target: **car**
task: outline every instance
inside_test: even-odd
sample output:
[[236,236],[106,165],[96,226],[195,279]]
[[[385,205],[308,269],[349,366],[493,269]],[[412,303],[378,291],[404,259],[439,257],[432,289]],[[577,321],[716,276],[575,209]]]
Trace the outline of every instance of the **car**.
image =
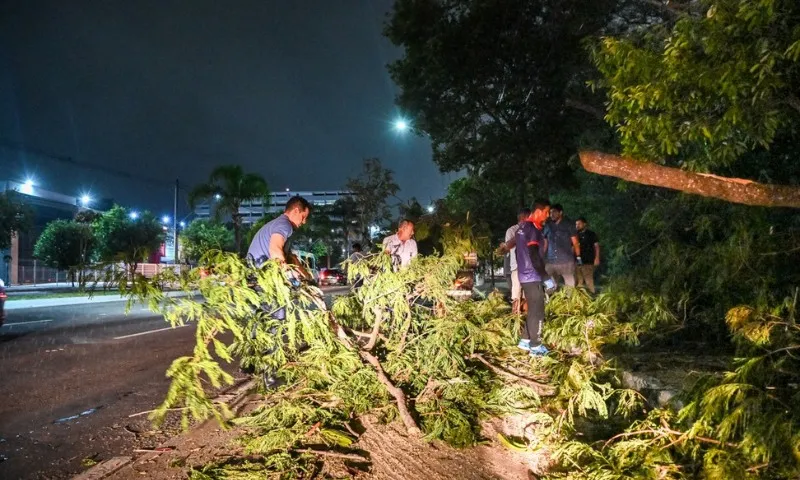
[[4,325],[5,315],[4,305],[6,301],[7,295],[5,289],[5,285],[4,281],[0,278],[0,326]]
[[322,268],[319,274],[319,282],[320,286],[341,285],[345,285],[347,281],[347,277],[341,270],[330,268]]

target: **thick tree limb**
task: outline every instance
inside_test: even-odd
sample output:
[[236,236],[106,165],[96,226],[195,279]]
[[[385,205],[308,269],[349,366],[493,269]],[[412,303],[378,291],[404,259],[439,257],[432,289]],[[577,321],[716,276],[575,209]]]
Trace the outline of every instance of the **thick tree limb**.
[[523,383],[534,390],[539,396],[550,396],[554,394],[556,390],[552,386],[540,383],[513,373],[493,364],[487,360],[480,354],[472,354],[470,358],[476,359],[479,361],[492,371],[497,374]]
[[400,388],[396,387],[386,375],[378,359],[368,352],[362,350],[358,352],[362,358],[372,365],[376,371],[378,378],[384,385],[392,396],[395,398],[400,416],[409,434],[414,435],[420,434],[420,430],[412,416],[408,408],[405,394]]
[[380,328],[383,321],[384,313],[382,309],[377,306],[375,306],[372,308],[375,319],[373,329],[368,342],[364,348],[367,350],[372,350],[377,343],[378,337],[380,332]]
[[591,151],[580,152],[581,165],[589,172],[618,178],[635,183],[666,188],[705,197],[721,199],[733,203],[756,206],[800,208],[800,187],[786,185],[764,184],[745,179],[724,177],[708,174],[695,173],[611,154]]
[[601,109],[585,103],[575,100],[567,98],[565,101],[565,106],[579,110],[589,114],[596,118],[600,120],[604,120],[605,116],[605,112]]

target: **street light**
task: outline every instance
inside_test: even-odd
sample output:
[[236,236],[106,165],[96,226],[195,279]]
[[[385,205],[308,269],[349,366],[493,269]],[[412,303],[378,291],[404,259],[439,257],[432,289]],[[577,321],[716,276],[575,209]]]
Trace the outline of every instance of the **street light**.
[[133,220],[134,220],[138,219],[139,215],[139,213],[135,211],[131,211],[129,214],[129,217]]
[[402,133],[406,132],[409,128],[409,126],[408,122],[404,119],[400,118],[400,119],[395,120],[394,125],[395,130]]
[[91,196],[87,194],[85,194],[81,196],[80,201],[82,206],[84,207],[88,207],[92,200]]
[[181,228],[185,227],[186,225],[187,224],[183,221],[180,221],[179,224]]
[[435,207],[433,205],[429,205],[427,208],[428,213],[433,213],[435,211]]
[[27,178],[23,184],[20,190],[20,192],[24,194],[31,195],[33,194],[34,181],[30,178]]
[[219,200],[223,197],[219,194],[215,194],[214,196],[215,200]]
[[170,217],[166,215],[165,214],[162,218],[162,223],[167,224],[169,223],[170,219]]

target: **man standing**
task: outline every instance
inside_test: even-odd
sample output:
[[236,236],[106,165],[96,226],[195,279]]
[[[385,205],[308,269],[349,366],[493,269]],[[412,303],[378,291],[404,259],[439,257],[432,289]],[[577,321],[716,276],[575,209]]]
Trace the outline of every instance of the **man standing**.
[[546,254],[547,272],[556,281],[558,276],[563,277],[566,286],[575,287],[575,271],[576,263],[581,264],[581,252],[576,229],[573,223],[565,220],[563,214],[563,207],[559,204],[554,204],[550,211],[550,221],[545,225],[543,234],[546,240]]
[[514,242],[518,277],[526,299],[528,309],[521,339],[517,347],[529,351],[531,356],[545,356],[549,351],[541,342],[542,325],[545,317],[545,287],[549,290],[556,286],[546,271],[543,255],[544,238],[542,227],[548,216],[550,209],[549,202],[545,200],[537,200],[534,204],[533,212],[526,221],[521,223],[515,235]]
[[413,238],[414,232],[414,223],[410,220],[401,220],[396,234],[384,238],[382,243],[384,251],[392,257],[392,263],[395,270],[407,267],[413,258],[417,256],[417,244]]
[[[509,252],[510,285],[512,302],[512,313],[521,313],[521,308],[522,289],[519,279],[517,268],[516,251],[516,247],[506,248],[506,242],[501,247],[504,251]],[[524,208],[519,211],[517,218],[518,223],[508,228],[504,239],[507,243],[514,239],[516,233],[520,227],[528,218],[532,213],[530,209]]]
[[595,293],[594,274],[595,269],[600,265],[600,250],[599,239],[595,233],[588,229],[588,223],[585,217],[579,217],[576,221],[576,227],[578,235],[582,264],[577,265],[576,271],[577,277],[577,286],[585,286],[591,293]]

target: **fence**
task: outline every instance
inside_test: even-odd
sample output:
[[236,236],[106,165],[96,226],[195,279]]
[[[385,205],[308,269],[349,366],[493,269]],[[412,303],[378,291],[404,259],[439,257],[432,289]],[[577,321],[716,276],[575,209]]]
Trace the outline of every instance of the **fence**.
[[[69,272],[45,266],[39,261],[35,259],[20,259],[17,263],[17,276],[14,284],[19,285],[58,284],[70,285],[71,283]],[[190,267],[185,265],[141,263],[137,265],[136,272],[147,278],[151,278],[162,271],[171,269],[184,271]],[[86,269],[83,276],[88,280],[96,278],[101,279],[105,277],[104,271],[93,269]]]

